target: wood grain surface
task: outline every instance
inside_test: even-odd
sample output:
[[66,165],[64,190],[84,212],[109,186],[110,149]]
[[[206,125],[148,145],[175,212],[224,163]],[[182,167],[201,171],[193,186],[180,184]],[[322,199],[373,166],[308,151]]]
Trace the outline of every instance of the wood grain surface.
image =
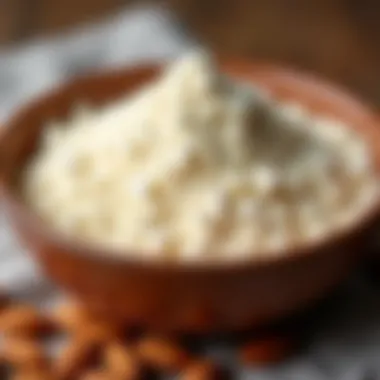
[[[254,0],[160,0],[174,9],[182,19],[200,39],[216,50],[242,55],[279,61],[320,73],[351,88],[376,104],[380,105],[380,37],[380,2],[376,0]],[[33,36],[55,33],[80,24],[101,18],[137,0],[0,0],[0,44],[22,41]]]
[[0,0],[0,43],[10,43],[15,42],[38,35],[44,35],[58,32],[79,24],[93,21],[119,9],[124,5],[132,2],[134,0]]
[[322,0],[207,0],[171,0],[171,4],[175,7],[185,21],[197,32],[198,36],[215,49],[238,54],[244,54],[252,57],[279,61],[320,73],[349,87],[380,105],[380,51],[378,47],[380,43],[380,2],[375,0],[336,0],[332,1]]

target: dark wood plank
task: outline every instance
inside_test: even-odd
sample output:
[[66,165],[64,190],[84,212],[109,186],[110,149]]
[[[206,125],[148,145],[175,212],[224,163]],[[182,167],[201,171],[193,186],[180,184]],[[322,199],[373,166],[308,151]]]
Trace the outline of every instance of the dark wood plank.
[[[380,43],[380,2],[376,0],[285,0],[155,0],[163,2],[174,8],[195,33],[212,48],[235,54],[278,61],[321,73],[330,78],[344,84],[380,106],[380,51],[378,47]],[[144,0],[0,0],[0,44],[26,39],[34,36],[60,32],[73,26],[99,19],[110,13],[114,13],[124,5]]]
[[60,31],[72,26],[93,21],[119,9],[124,2],[121,0],[67,0],[63,1],[53,0],[39,0],[38,24],[34,33],[42,34],[43,33],[50,33]]
[[258,0],[254,1],[250,0],[169,0],[189,26],[214,49],[236,54],[278,61],[321,73],[326,76],[346,85],[380,105],[380,48],[380,25],[378,21],[380,14],[380,2],[374,1],[337,0],[333,1],[317,0]]
[[18,13],[17,0],[1,0],[0,3],[0,44],[3,44],[15,39],[17,35],[18,24],[17,19]]

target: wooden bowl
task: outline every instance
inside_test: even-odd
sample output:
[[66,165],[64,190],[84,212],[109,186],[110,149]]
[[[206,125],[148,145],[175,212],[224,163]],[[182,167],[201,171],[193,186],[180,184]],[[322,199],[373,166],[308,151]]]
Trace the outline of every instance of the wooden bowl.
[[[160,329],[187,332],[233,331],[268,323],[299,310],[325,295],[348,275],[360,257],[359,239],[379,214],[379,203],[374,204],[372,209],[352,227],[316,243],[302,246],[266,260],[222,263],[165,263],[158,260],[142,261],[136,256],[121,258],[106,250],[93,248],[64,238],[44,224],[24,203],[20,194],[18,180],[22,168],[36,148],[39,136],[46,122],[64,116],[75,103],[87,100],[96,105],[101,105],[137,88],[157,75],[161,68],[152,66],[99,74],[74,81],[21,109],[8,124],[1,142],[0,167],[5,208],[16,231],[29,248],[49,277],[87,305],[93,311],[116,320]],[[260,85],[277,97],[299,102],[309,109],[338,118],[368,139],[378,173],[380,172],[380,132],[374,115],[371,110],[349,94],[317,78],[274,66],[235,60],[221,61],[221,69],[233,76]]]

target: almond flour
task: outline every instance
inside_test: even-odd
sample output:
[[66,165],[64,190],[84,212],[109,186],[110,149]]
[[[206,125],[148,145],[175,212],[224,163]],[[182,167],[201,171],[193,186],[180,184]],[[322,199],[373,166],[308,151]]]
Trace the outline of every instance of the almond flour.
[[338,121],[314,114],[295,103],[281,103],[258,88],[250,87],[222,74],[204,52],[194,52],[174,63],[157,79],[139,91],[102,109],[79,109],[71,118],[48,125],[39,151],[30,164],[24,178],[25,196],[30,205],[52,226],[71,237],[94,245],[112,248],[121,255],[138,254],[143,258],[159,257],[163,259],[182,260],[259,258],[264,255],[280,254],[287,246],[301,245],[311,240],[320,239],[351,223],[370,206],[377,195],[378,184],[366,142],[352,130]]

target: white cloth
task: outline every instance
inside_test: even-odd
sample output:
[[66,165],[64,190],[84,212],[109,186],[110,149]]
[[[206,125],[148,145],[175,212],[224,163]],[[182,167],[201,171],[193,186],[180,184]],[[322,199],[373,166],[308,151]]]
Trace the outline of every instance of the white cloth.
[[[63,81],[68,78],[89,70],[135,63],[148,60],[165,60],[177,56],[194,44],[191,39],[185,35],[171,14],[161,9],[152,8],[122,12],[103,24],[79,30],[57,39],[40,40],[6,51],[0,51],[0,120],[5,118],[21,103]],[[209,345],[210,354],[232,363],[236,370],[236,379],[317,380],[365,380],[364,375],[367,370],[372,370],[379,374],[372,379],[380,379],[380,371],[380,298],[367,280],[359,279],[349,285],[326,315],[320,315],[320,321],[315,329],[310,347],[291,360],[278,367],[264,370],[250,370],[237,367],[227,348],[215,343]],[[13,237],[0,210],[0,282],[13,293],[34,302],[45,304],[52,300],[56,291],[41,275]]]
[[59,39],[44,39],[34,41],[25,46],[18,47],[9,51],[0,51],[0,116],[6,114],[17,104],[44,90],[72,76],[94,69],[144,62],[170,59],[184,52],[191,44],[190,39],[181,31],[172,15],[164,9],[150,7],[124,11],[102,24],[79,29],[64,36]]

